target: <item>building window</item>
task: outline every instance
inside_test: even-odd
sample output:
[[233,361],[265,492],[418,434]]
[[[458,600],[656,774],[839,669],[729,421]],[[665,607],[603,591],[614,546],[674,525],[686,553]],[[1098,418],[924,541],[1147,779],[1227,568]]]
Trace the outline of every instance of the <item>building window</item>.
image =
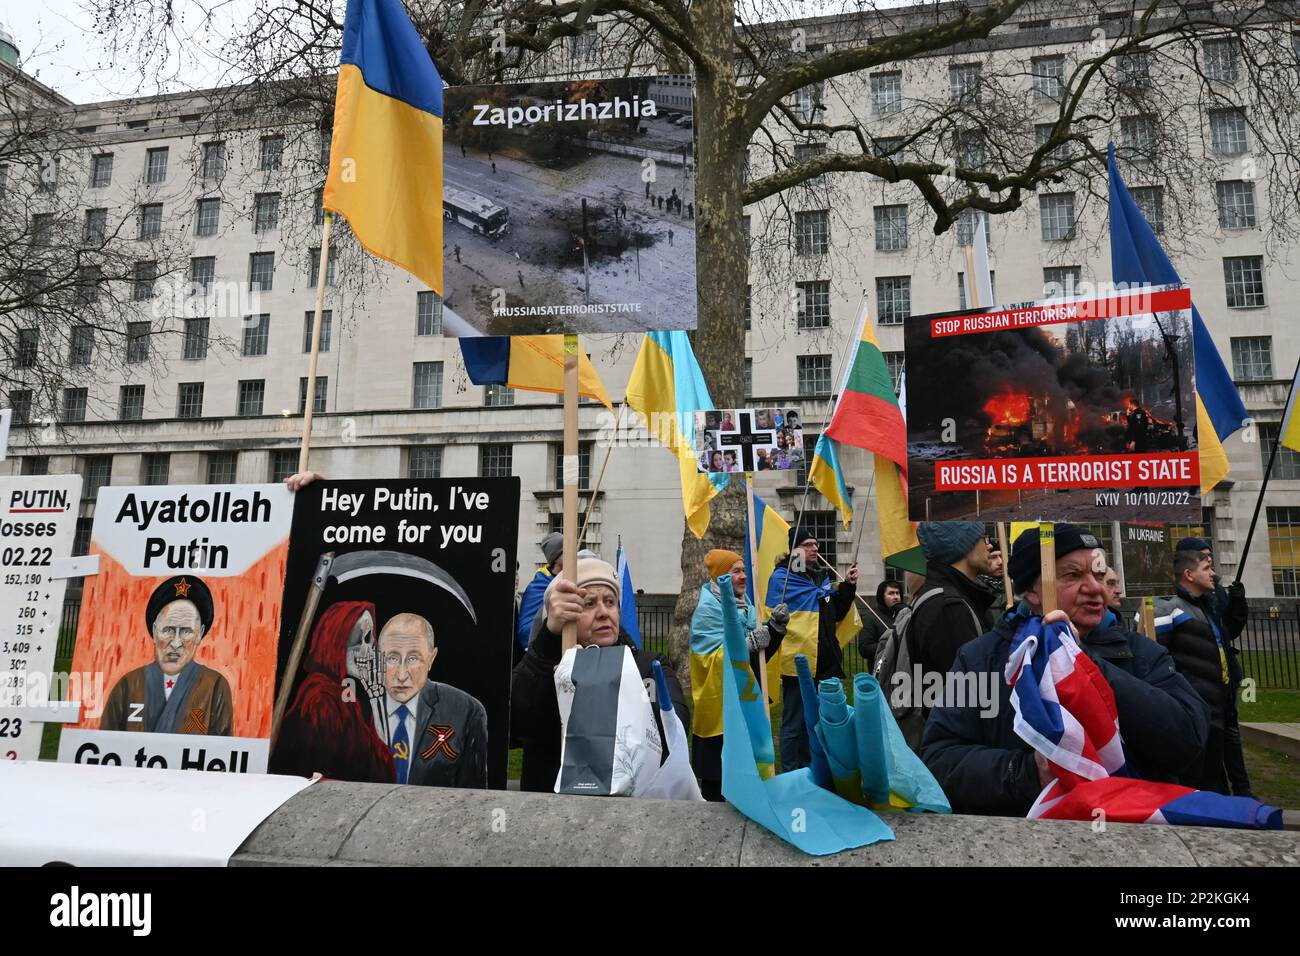
[[[89,553],[93,524],[93,517],[79,517],[76,522],[74,534],[73,549],[73,555],[85,555]],[[83,483],[83,496],[85,491]]]
[[1156,158],[1157,144],[1157,129],[1155,120],[1149,116],[1131,116],[1121,118],[1121,147],[1119,151],[1121,158],[1133,162],[1150,162]]
[[820,119],[820,114],[824,113],[825,109],[823,94],[824,88],[824,80],[799,88],[793,95],[793,106],[796,114],[802,122],[806,123]]
[[84,466],[82,498],[86,500],[94,500],[101,488],[111,484],[113,456],[109,455],[86,456],[83,460]]
[[167,175],[168,157],[169,151],[167,147],[147,149],[146,173],[145,180],[147,184],[158,184],[164,182]]
[[1046,241],[1068,240],[1074,237],[1075,214],[1074,207],[1074,194],[1072,193],[1047,194],[1040,196],[1040,214],[1042,239]]
[[950,66],[950,88],[951,98],[954,103],[964,103],[972,105],[978,103],[980,97],[981,75],[981,67],[978,63]]
[[249,266],[249,278],[250,286],[253,291],[271,291],[273,286],[274,264],[275,256],[274,252],[250,253]]
[[133,293],[133,301],[145,301],[153,298],[157,273],[157,263],[150,261],[136,262],[134,268]]
[[490,384],[484,387],[484,405],[488,407],[505,407],[514,405],[515,394],[513,389],[506,385]]
[[1300,597],[1300,507],[1271,507],[1266,507],[1271,561],[1273,572],[1274,594],[1278,597]]
[[[1300,479],[1300,453],[1282,444],[1278,450],[1271,477],[1282,480],[1291,480]],[[1260,442],[1262,468],[1267,469],[1274,446],[1278,444],[1281,427],[1280,423],[1257,423]]]
[[94,188],[101,188],[109,186],[111,182],[113,166],[113,154],[101,154],[92,157],[91,174],[91,181],[90,185]]
[[55,157],[52,162],[43,159],[39,166],[40,170],[37,181],[38,190],[42,192],[53,192],[56,188],[59,180],[61,169],[61,158]]
[[49,456],[24,456],[21,461],[21,475],[26,476],[44,476],[49,474]]
[[745,331],[750,331],[752,327],[752,285],[747,284],[743,316]]
[[987,143],[984,131],[980,129],[968,129],[955,132],[954,137],[954,152],[956,164],[961,168],[979,170],[985,166],[987,159]]
[[36,247],[44,247],[50,245],[53,227],[53,214],[45,213],[32,214],[30,236],[31,244]]
[[147,361],[150,352],[151,324],[147,321],[140,321],[127,323],[126,346],[126,362],[133,363]]
[[911,315],[910,288],[910,276],[887,276],[876,278],[876,299],[878,311],[878,321],[880,325],[900,325]]
[[[959,309],[967,309],[967,296],[968,288],[966,280],[966,276],[964,272],[959,272],[957,275]],[[989,273],[992,301],[988,303],[981,303],[982,306],[991,306],[997,303],[996,288],[996,274],[994,270],[990,270]]]
[[1204,58],[1204,72],[1207,79],[1229,83],[1236,82],[1238,73],[1238,46],[1235,38],[1224,38],[1205,41],[1203,46]]
[[[805,164],[827,153],[827,144],[820,143],[800,143],[794,145],[794,157],[796,164]],[[801,185],[810,188],[820,186],[824,183],[824,175],[817,175],[804,180]]]
[[908,208],[905,204],[874,207],[875,239],[875,248],[879,251],[893,251],[908,249]]
[[831,319],[830,308],[830,284],[828,280],[813,281],[796,283],[798,299],[797,327],[802,330],[829,327]]
[[[313,414],[323,414],[327,409],[328,376],[317,376],[315,380],[313,407]],[[300,383],[298,401],[298,414],[305,414],[307,387],[307,377],[300,377]]]
[[274,171],[281,170],[284,141],[283,136],[267,136],[261,138],[259,154],[259,171]]
[[267,354],[269,342],[269,314],[259,314],[243,316],[242,356],[261,356]]
[[[1072,144],[1069,140],[1053,147],[1044,154],[1044,158],[1047,163],[1053,165],[1064,165],[1069,163],[1072,158]],[[1056,123],[1035,124],[1035,150],[1041,149],[1051,141],[1056,129]]]
[[1209,110],[1212,151],[1221,155],[1239,155],[1247,151],[1248,147],[1247,123],[1244,111],[1239,108],[1233,107]]
[[32,392],[26,388],[19,390],[10,390],[8,394],[9,406],[12,411],[12,425],[26,425],[30,420],[32,397]]
[[417,409],[426,408],[439,408],[442,404],[443,362],[413,362],[413,392],[412,407]]
[[139,230],[138,239],[143,240],[151,240],[158,239],[161,234],[163,207],[161,203],[142,204],[139,209]]
[[[587,516],[587,509],[580,504],[580,509],[576,518],[576,524],[580,537],[578,543],[579,549],[588,547],[588,540],[583,532],[588,527]],[[548,517],[548,533],[563,533],[563,515],[562,511],[559,513],[551,513]],[[589,529],[594,532],[594,528]]]
[[[805,530],[816,537],[819,547],[819,555],[834,567],[837,562],[837,513],[833,510],[828,511],[805,511],[800,523],[801,533]],[[805,460],[810,461],[816,439],[815,435],[811,441],[805,436],[807,448]]]
[[238,384],[237,407],[236,414],[240,416],[256,416],[262,414],[265,394],[265,380],[241,380]]
[[901,82],[901,71],[872,74],[870,79],[872,102],[874,113],[881,115],[901,112],[902,107]]
[[232,484],[236,481],[237,452],[209,452],[207,456],[207,484]]
[[479,476],[483,478],[502,477],[508,477],[512,475],[512,458],[513,446],[508,444],[484,444],[479,447]]
[[417,292],[417,335],[425,336],[442,335],[442,321],[443,303],[442,299],[436,292],[428,291]]
[[752,358],[745,358],[743,369],[743,395],[746,400],[753,398],[753,362]]
[[[320,247],[313,247],[308,250],[309,266],[309,286],[314,289],[318,282],[321,251]],[[335,249],[330,249],[328,256],[326,274],[326,285],[332,288],[335,284],[336,268],[336,260]]]
[[1227,307],[1232,308],[1253,308],[1265,306],[1264,289],[1262,275],[1262,256],[1245,256],[1243,257],[1224,257],[1223,262]]
[[189,419],[202,417],[204,382],[196,383],[179,383],[178,391],[177,417]]
[[190,295],[205,295],[210,291],[215,273],[215,257],[196,257],[191,259],[190,284]]
[[183,358],[193,360],[205,359],[208,351],[209,329],[209,318],[192,318],[185,320],[185,326],[183,342]]
[[108,210],[104,208],[86,209],[83,233],[83,243],[88,246],[98,246],[103,245],[106,239],[107,227],[107,216]]
[[1071,297],[1077,295],[1081,282],[1081,266],[1056,266],[1043,268],[1043,297],[1047,299],[1063,297]]
[[895,393],[897,394],[900,388],[904,371],[904,361],[905,353],[901,351],[888,351],[883,353]]
[[[981,216],[976,210],[967,208],[960,213],[956,223],[957,241],[959,246],[974,245],[976,222]],[[986,245],[990,240],[990,217],[986,215],[982,216]]]
[[314,224],[318,226],[323,225],[324,219],[323,196],[323,187],[317,189],[314,196],[314,204],[313,208]]
[[1234,337],[1230,339],[1233,368],[1233,378],[1240,381],[1272,380],[1273,374],[1271,348],[1272,336],[1255,336],[1253,337]]
[[147,485],[165,485],[169,483],[170,477],[170,455],[166,453],[148,453],[143,456],[142,469],[142,484]]
[[829,251],[829,213],[826,209],[795,212],[796,252],[800,255],[822,255]]
[[1143,187],[1132,187],[1130,191],[1133,198],[1154,233],[1159,234],[1163,233],[1165,221],[1164,212],[1164,186],[1145,186]]
[[214,236],[218,233],[221,200],[217,198],[205,198],[197,201],[196,235],[203,237]]
[[1220,227],[1226,229],[1240,229],[1256,227],[1256,212],[1254,182],[1242,180],[1229,180],[1216,183],[1216,194]]
[[[590,486],[591,467],[594,442],[586,441],[579,443],[579,490],[588,490]],[[552,448],[554,462],[553,477],[553,489],[558,490],[563,490],[563,444],[555,443]]]
[[204,179],[220,179],[225,173],[225,142],[211,142],[203,145],[202,160],[202,175]]
[[442,449],[438,447],[418,446],[409,449],[408,470],[408,477],[414,479],[434,479],[441,478]]
[[831,355],[799,355],[797,359],[797,372],[798,394],[802,397],[824,396],[831,393]]
[[298,468],[299,452],[294,449],[273,449],[270,454],[270,482],[278,484],[297,472]]
[[86,417],[87,397],[87,388],[67,388],[63,389],[62,422],[84,422]]
[[872,156],[881,159],[890,158],[896,161],[902,160],[901,152],[904,141],[904,137],[874,137],[872,141]]
[[280,193],[263,193],[254,195],[254,232],[259,234],[278,228]]
[[119,419],[124,421],[129,420],[139,420],[143,418],[143,411],[145,387],[141,385],[120,386],[119,395]]
[[1151,62],[1150,51],[1140,50],[1117,57],[1117,83],[1122,89],[1133,90],[1146,87],[1150,84],[1151,68]]
[[74,291],[76,302],[80,305],[89,305],[98,301],[99,293],[99,286],[102,279],[102,272],[99,267],[93,266],[83,266],[78,269],[78,276]]
[[16,368],[30,368],[35,366],[38,354],[39,330],[35,328],[23,328],[18,330],[14,363]]
[[70,337],[69,364],[73,366],[84,366],[91,363],[93,351],[93,327],[86,325],[73,326]]
[[1056,100],[1060,98],[1064,89],[1064,56],[1035,57],[1031,62],[1031,88],[1035,98]]
[[[332,310],[322,310],[321,319],[321,330],[319,352],[330,352],[332,325]],[[311,352],[311,347],[315,313],[315,309],[305,312],[303,346],[304,355]]]

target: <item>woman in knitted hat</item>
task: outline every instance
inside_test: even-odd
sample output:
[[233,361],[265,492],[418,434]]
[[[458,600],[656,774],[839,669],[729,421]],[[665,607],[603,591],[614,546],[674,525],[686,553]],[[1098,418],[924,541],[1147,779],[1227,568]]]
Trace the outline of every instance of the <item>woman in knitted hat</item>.
[[546,589],[542,615],[525,654],[513,671],[510,714],[511,736],[521,741],[524,750],[520,786],[522,791],[553,792],[560,767],[561,745],[561,725],[553,673],[561,658],[562,632],[566,623],[575,622],[579,647],[623,645],[630,646],[641,678],[653,679],[653,662],[660,662],[674,707],[688,733],[691,720],[676,673],[666,656],[639,650],[623,628],[620,621],[621,586],[614,567],[596,557],[578,557],[574,582],[557,576]]
[[[722,707],[724,670],[727,664],[724,646],[722,609],[724,600],[734,600],[746,631],[751,665],[758,678],[758,651],[765,650],[773,654],[784,636],[789,617],[788,606],[777,604],[766,624],[760,624],[754,606],[746,594],[746,575],[744,561],[740,555],[729,550],[715,549],[707,553],[704,560],[709,579],[701,589],[698,604],[692,619],[690,640],[692,688],[695,730],[692,763],[706,800],[721,801]],[[729,573],[731,577],[728,592],[724,595],[719,579]]]

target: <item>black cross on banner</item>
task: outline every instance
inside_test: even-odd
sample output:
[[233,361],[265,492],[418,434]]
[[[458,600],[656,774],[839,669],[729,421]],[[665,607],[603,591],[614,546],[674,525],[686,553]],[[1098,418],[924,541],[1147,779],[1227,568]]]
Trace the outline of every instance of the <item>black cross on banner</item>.
[[742,410],[737,412],[738,432],[719,432],[719,450],[739,449],[741,469],[747,473],[755,470],[754,446],[772,446],[775,442],[775,431],[753,431],[753,411]]

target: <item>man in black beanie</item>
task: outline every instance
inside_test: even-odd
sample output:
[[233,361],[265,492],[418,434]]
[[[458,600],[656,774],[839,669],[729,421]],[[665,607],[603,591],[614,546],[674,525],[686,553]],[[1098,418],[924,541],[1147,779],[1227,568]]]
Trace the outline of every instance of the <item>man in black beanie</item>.
[[[1055,528],[1058,611],[1047,620],[1068,618],[1081,649],[1093,660],[1114,693],[1129,776],[1152,781],[1181,782],[1180,776],[1198,767],[1207,737],[1207,708],[1186,680],[1178,674],[1167,651],[1154,641],[1119,626],[1100,627],[1107,612],[1104,578],[1107,562],[1099,541],[1084,527],[1062,523]],[[979,702],[947,701],[932,710],[922,738],[921,755],[949,798],[955,812],[1024,816],[1051,778],[1046,762],[1014,731],[1014,715],[1005,673],[1012,638],[1028,618],[1042,614],[1039,534],[1033,528],[1015,540],[1009,566],[1015,592],[1022,597],[1018,607],[1001,618],[993,630],[959,649],[951,671],[979,682],[980,674],[994,674],[999,688],[997,712],[982,718]]]

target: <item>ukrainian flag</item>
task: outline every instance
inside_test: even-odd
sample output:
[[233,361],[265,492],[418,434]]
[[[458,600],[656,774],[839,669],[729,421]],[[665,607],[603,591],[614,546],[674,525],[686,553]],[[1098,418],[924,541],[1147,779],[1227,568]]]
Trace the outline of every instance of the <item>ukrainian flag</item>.
[[361,245],[372,254],[406,270],[441,295],[443,291],[442,191],[443,187],[443,82],[399,0],[349,0],[346,12],[328,175],[322,205],[344,217]]
[[838,442],[823,432],[818,438],[809,472],[809,482],[837,509],[845,528],[849,526],[853,517],[853,506],[839,459]]
[[[776,562],[787,549],[790,526],[776,509],[755,493],[754,498],[755,527],[753,531],[756,568],[751,560],[749,547],[745,547],[745,555],[748,597],[755,607],[760,621],[766,621],[770,615],[770,609],[765,602],[768,591],[768,582],[775,569]],[[781,656],[778,652],[769,657],[767,668],[769,697],[774,705],[781,701]],[[749,531],[747,526],[746,533],[748,543]]]
[[[464,337],[458,338],[467,373],[475,385],[506,385],[512,388],[562,394],[564,390],[563,379],[563,335]],[[613,408],[606,389],[587,355],[579,350],[579,395],[602,402],[612,413]]]
[[[785,567],[779,567],[769,577],[766,595],[767,608],[774,607],[784,599],[790,611],[790,620],[778,654],[779,672],[782,676],[797,676],[795,657],[800,654],[806,657],[814,674],[817,666],[820,604],[834,592],[835,586],[830,583],[815,584],[804,574],[793,574]],[[854,637],[863,624],[854,605],[837,625],[836,634],[838,642],[842,648]]]

